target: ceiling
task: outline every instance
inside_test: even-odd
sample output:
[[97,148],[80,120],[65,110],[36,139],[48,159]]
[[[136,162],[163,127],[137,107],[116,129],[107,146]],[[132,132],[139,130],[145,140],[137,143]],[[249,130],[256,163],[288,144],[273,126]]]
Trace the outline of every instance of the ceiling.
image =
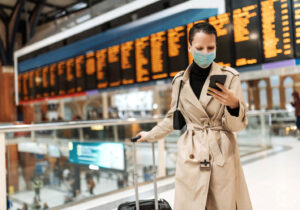
[[[39,5],[43,4],[40,16],[38,21],[38,25],[57,19],[57,18],[65,16],[90,7],[96,4],[106,0],[25,0],[25,6],[22,12],[22,16],[21,17],[24,22],[26,19],[26,11],[28,12],[29,18],[33,12],[34,8]],[[1,17],[6,17],[6,20],[8,20],[14,9],[17,0],[0,0],[0,13]]]

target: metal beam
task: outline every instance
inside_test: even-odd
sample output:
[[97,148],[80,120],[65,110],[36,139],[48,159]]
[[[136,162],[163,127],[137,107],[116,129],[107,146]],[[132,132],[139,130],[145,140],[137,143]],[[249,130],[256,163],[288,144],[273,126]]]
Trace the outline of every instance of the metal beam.
[[2,65],[7,65],[7,62],[6,55],[2,39],[0,37],[0,56]]
[[8,9],[13,10],[15,8],[13,7],[8,5],[0,4],[0,8]]
[[36,5],[30,18],[30,38],[33,37],[35,30],[36,27],[42,10],[45,5],[46,0],[41,0],[38,2],[40,3]]
[[4,24],[7,24],[9,19],[8,20],[8,16],[5,11],[1,8],[0,9],[0,17]]
[[14,11],[12,12],[9,25],[10,25],[10,29],[8,34],[6,35],[11,37],[9,44],[8,42],[7,45],[7,61],[9,65],[12,65],[13,63],[13,54],[14,50],[15,40],[16,35],[20,20],[21,16],[21,13],[24,7],[25,3],[26,0],[18,0],[16,3]]
[[[14,7],[2,4],[0,4],[0,11],[1,9],[4,13],[3,9],[6,9],[13,10],[16,8]],[[26,11],[31,14],[32,14],[34,10],[29,10],[31,11]],[[47,17],[46,14],[40,14],[43,16]],[[59,9],[64,8],[62,7],[56,7]],[[25,10],[24,9],[21,11],[25,13]],[[52,10],[51,12],[53,12]],[[8,15],[7,16],[8,18]]]
[[[64,7],[57,5],[56,5],[49,3],[45,2],[44,4],[45,6],[59,9],[64,9]],[[38,4],[41,2],[38,0],[26,0],[29,2],[36,3],[34,4]]]
[[56,11],[54,14],[54,19],[56,18],[55,16],[60,13],[64,11],[67,13],[59,17],[63,17],[70,14],[80,11],[84,9],[87,9],[88,7],[88,6],[84,8],[78,9],[80,10],[75,10],[71,12],[68,12],[68,10],[71,6],[72,7],[77,4],[82,2],[86,3],[86,2],[82,0],[78,0],[80,1],[77,1],[68,5],[64,8]]
[[[61,12],[66,11],[66,14],[59,16],[59,18],[64,17],[71,14],[78,12],[79,12],[93,6],[94,5],[103,1],[105,0],[94,0],[96,1],[88,0],[79,0],[75,2],[68,5],[63,9],[55,11],[51,11],[43,15],[47,16],[47,18],[46,22],[52,21],[57,18],[55,16]],[[69,8],[79,3],[82,2],[87,3],[87,7],[82,8],[78,10],[73,10],[75,11],[68,12],[68,8]]]

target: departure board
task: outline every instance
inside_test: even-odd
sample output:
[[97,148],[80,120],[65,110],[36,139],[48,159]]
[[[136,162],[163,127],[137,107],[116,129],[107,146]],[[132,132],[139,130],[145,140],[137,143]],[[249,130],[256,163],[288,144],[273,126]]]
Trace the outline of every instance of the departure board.
[[63,95],[66,94],[67,85],[66,80],[66,61],[62,61],[57,64],[57,69],[58,85],[58,93],[59,95]]
[[211,24],[216,28],[217,34],[217,49],[215,62],[222,66],[234,66],[233,41],[232,24],[230,20],[231,18],[231,14],[229,13],[225,13],[220,15],[208,18],[208,22]]
[[171,77],[175,76],[180,70],[185,70],[188,64],[187,47],[187,45],[186,26],[181,26],[171,29],[169,29],[167,33],[168,33],[167,37],[168,41],[168,50],[169,72]]
[[86,90],[90,90],[95,89],[97,88],[96,71],[96,67],[95,54],[94,52],[90,52],[86,54]]
[[121,80],[120,61],[120,46],[118,45],[114,45],[116,46],[109,47],[108,50],[108,71],[109,85],[112,87],[118,86],[121,84]]
[[151,57],[151,71],[152,79],[160,79],[167,78],[168,76],[168,67],[167,62],[168,58],[167,45],[167,36],[165,31],[163,31],[151,35],[150,37]]
[[133,84],[135,81],[135,62],[134,57],[135,59],[134,46],[134,41],[130,41],[121,44],[121,60],[122,78],[122,84]]
[[76,89],[76,85],[75,72],[75,59],[73,58],[71,58],[66,61],[66,73],[67,89],[67,93],[75,93]]
[[42,69],[38,68],[39,69],[34,70],[34,74],[35,80],[34,79],[35,85],[35,98],[37,99],[41,99],[42,97],[42,91],[43,93],[42,85]]
[[50,96],[55,96],[58,92],[58,88],[57,71],[57,66],[54,62],[54,64],[51,64],[49,68],[49,78],[50,92]]
[[[190,43],[189,42],[189,34],[190,30],[195,24],[203,22],[207,22],[207,20],[201,20],[191,23],[187,24],[186,28],[187,30],[187,45],[188,47]],[[188,64],[191,64],[193,61],[193,57],[192,53],[188,51]]]
[[35,74],[34,70],[30,70],[32,71],[29,71],[28,75],[29,79],[29,99],[31,100],[35,99]]
[[292,0],[293,12],[293,17],[294,35],[294,45],[295,53],[296,57],[300,57],[300,0]]
[[75,68],[76,86],[76,92],[81,92],[85,90],[85,56],[81,55],[79,56],[77,56],[75,60]]
[[43,97],[48,97],[49,95],[49,66],[44,66],[42,69],[42,91]]
[[108,87],[108,79],[107,74],[108,70],[107,61],[107,49],[101,49],[96,52],[96,69],[97,87],[99,89]]
[[22,76],[22,99],[26,101],[29,100],[29,73],[27,72],[25,73],[23,73]]
[[259,27],[261,22],[259,18],[259,9],[257,0],[242,0],[244,1],[236,0],[232,0],[233,14],[233,29],[234,35],[235,57],[235,66],[242,66],[252,64],[256,64],[261,63],[262,59],[261,48],[261,42],[260,29]]
[[292,39],[293,41],[291,14],[292,14],[291,9],[290,0],[276,0],[278,1],[270,0],[261,0],[261,10],[262,28],[263,48],[264,62],[276,61],[286,59],[294,57],[293,56]]
[[136,81],[138,82],[142,82],[149,81],[151,77],[150,76],[150,68],[151,68],[150,64],[151,60],[150,49],[150,40],[148,36],[147,37],[143,37],[136,40],[135,43],[135,51],[136,71]]

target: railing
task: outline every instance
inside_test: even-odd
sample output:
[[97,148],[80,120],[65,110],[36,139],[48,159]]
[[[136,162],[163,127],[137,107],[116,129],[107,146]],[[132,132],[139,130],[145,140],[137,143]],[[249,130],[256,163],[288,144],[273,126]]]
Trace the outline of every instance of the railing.
[[[61,206],[66,203],[83,199],[94,195],[86,190],[94,184],[95,195],[99,195],[132,185],[133,177],[132,153],[129,138],[135,135],[139,130],[149,130],[163,118],[158,116],[157,118],[129,119],[124,120],[118,119],[48,123],[24,125],[10,125],[0,126],[0,182],[2,186],[0,190],[0,204],[6,203],[6,177],[8,177],[8,195],[14,202],[16,207],[21,208],[22,203],[30,204],[35,202],[24,200],[22,195],[30,193],[31,197],[34,193],[34,186],[40,190],[41,200],[48,203],[49,207]],[[290,116],[289,120],[293,120],[292,113],[285,111],[250,111],[248,127],[237,134],[241,157],[242,156],[271,147],[272,123],[276,121],[276,116]],[[159,141],[156,147],[158,151],[157,160],[158,177],[163,177],[169,175],[174,175],[177,152],[176,141],[183,131],[175,131],[164,140]],[[75,164],[73,150],[79,154],[88,149],[99,148],[103,145],[107,146],[112,143],[117,145],[116,149],[108,148],[100,151],[105,152],[111,149],[113,153],[106,156],[105,164]],[[152,161],[151,156],[151,143],[137,144],[138,174],[144,174],[137,179],[142,182],[152,179],[150,174]],[[44,194],[53,192],[58,195],[55,203]],[[123,165],[110,160],[119,159],[123,161]],[[43,182],[43,187],[35,183]],[[5,157],[5,144],[7,148],[7,154]],[[107,160],[111,164],[107,168]],[[38,197],[36,192],[33,200]],[[6,161],[8,170],[5,169]],[[36,199],[36,203],[40,202]]]

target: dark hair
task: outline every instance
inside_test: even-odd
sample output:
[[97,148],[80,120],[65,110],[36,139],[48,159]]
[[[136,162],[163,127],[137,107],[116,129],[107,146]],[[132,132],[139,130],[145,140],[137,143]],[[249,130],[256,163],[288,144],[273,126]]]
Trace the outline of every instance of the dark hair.
[[217,38],[217,32],[214,26],[206,22],[196,23],[190,30],[189,33],[189,42],[192,46],[192,42],[194,37],[197,32],[203,32],[207,34],[214,34]]

